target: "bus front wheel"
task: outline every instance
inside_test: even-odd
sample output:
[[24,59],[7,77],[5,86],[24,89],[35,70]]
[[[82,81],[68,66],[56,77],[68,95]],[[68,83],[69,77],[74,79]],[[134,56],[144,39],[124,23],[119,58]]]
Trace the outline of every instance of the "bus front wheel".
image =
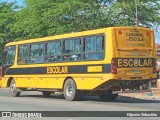
[[10,84],[10,92],[11,96],[16,97],[20,96],[20,90],[16,88],[16,83],[14,79],[13,79]]
[[64,84],[64,96],[66,100],[73,101],[78,100],[82,100],[83,96],[81,91],[78,91],[75,83],[73,79],[70,78],[66,80]]

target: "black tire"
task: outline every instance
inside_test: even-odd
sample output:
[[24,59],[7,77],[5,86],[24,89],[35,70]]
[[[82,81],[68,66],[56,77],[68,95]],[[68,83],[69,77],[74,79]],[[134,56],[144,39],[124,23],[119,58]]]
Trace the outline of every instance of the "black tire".
[[52,93],[53,92],[43,91],[42,92],[43,96],[46,97],[50,97],[50,96]]
[[13,79],[10,84],[10,92],[11,96],[15,97],[19,97],[21,92],[20,91],[20,90],[16,88],[16,83],[14,79]]
[[67,79],[65,82],[63,92],[64,90],[64,96],[66,100],[71,101],[82,100],[83,98],[83,92],[82,91],[78,91],[75,83],[73,79],[69,78],[71,79]]
[[119,94],[101,94],[103,95],[99,95],[100,99],[103,101],[112,101],[116,99],[118,95]]

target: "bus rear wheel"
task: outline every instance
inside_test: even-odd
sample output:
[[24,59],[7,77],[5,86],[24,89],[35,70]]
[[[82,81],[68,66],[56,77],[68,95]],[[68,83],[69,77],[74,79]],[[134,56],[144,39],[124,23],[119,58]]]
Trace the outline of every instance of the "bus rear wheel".
[[64,96],[66,100],[71,101],[82,100],[83,99],[83,95],[82,91],[78,91],[75,83],[73,79],[69,78],[70,79],[67,79],[64,85]]
[[20,96],[20,92],[21,93],[19,89],[16,88],[16,83],[14,79],[13,79],[10,84],[10,92],[11,96],[16,97]]

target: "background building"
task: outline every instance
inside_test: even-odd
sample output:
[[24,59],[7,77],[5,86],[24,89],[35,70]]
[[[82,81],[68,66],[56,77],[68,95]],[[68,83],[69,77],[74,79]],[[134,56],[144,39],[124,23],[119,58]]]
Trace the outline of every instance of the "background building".
[[157,69],[159,69],[160,71],[160,44],[156,43],[155,45],[156,49],[157,62]]

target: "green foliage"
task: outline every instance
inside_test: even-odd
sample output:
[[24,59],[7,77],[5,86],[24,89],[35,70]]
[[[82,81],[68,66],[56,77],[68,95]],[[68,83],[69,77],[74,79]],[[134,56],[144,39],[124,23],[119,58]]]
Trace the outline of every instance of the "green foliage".
[[16,3],[11,3],[1,2],[0,5],[0,46],[1,44],[0,49],[0,54],[2,50],[5,43],[12,41],[13,41],[14,37],[13,33],[10,31],[12,24],[13,26],[15,22],[14,17],[15,13],[15,9],[16,9],[19,7],[14,4]]
[[[25,7],[18,10],[14,3],[0,3],[0,41],[2,45],[9,41],[26,39],[35,38],[54,35],[59,34],[68,33],[86,30],[101,28],[111,26],[131,26],[135,25],[135,0],[25,0]],[[160,5],[159,0],[136,0],[138,11],[139,25],[144,27],[148,27],[156,29],[160,24],[160,17],[159,13],[160,9]]]

